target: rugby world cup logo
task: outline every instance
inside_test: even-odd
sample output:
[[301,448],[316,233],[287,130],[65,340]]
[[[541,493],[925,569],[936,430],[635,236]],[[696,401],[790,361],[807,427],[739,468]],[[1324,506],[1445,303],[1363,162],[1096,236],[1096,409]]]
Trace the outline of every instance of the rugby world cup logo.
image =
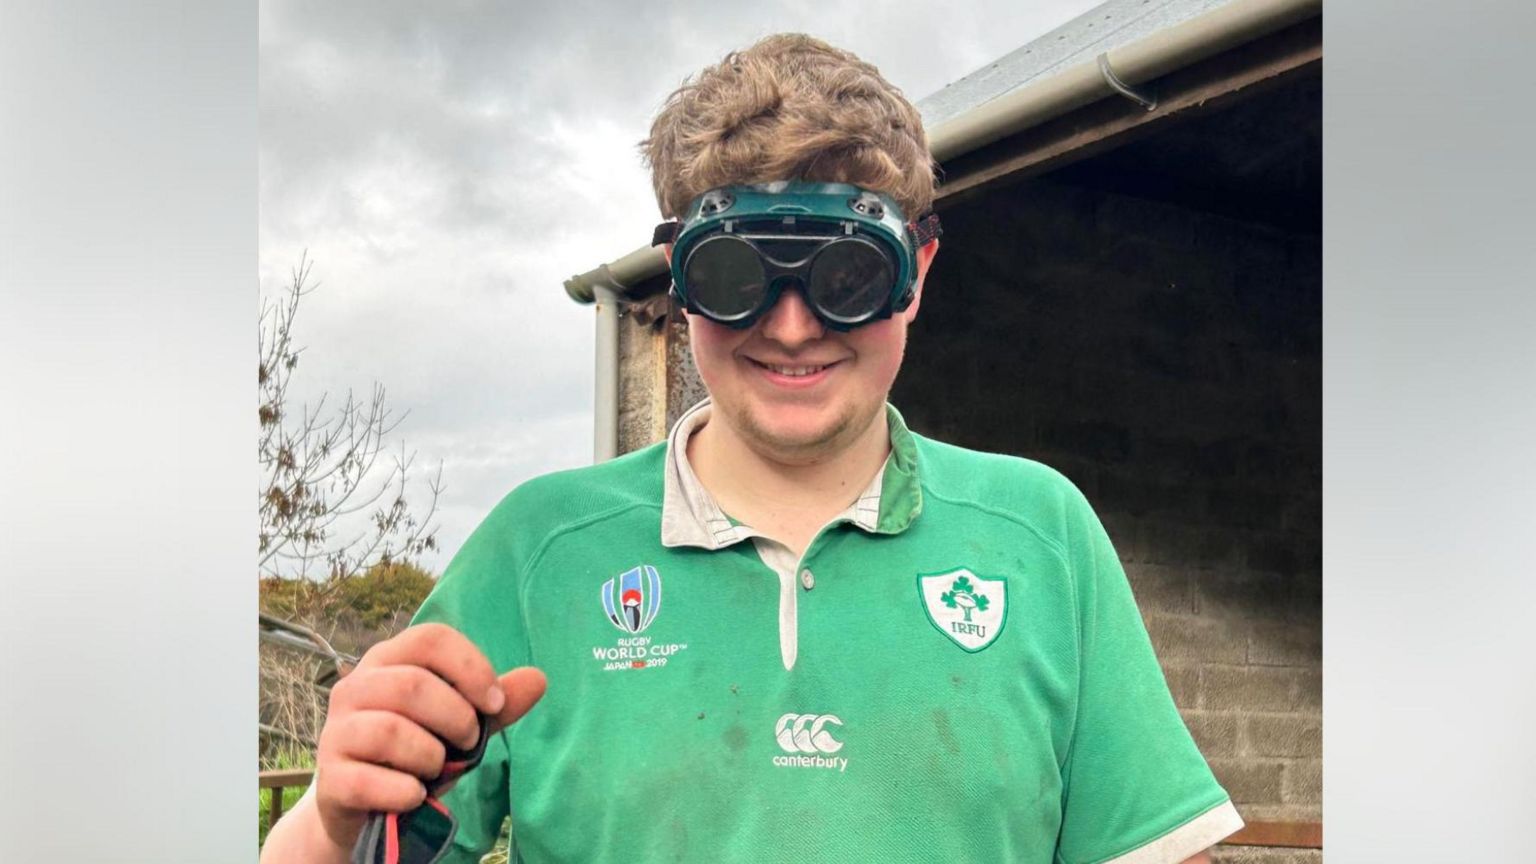
[[649,565],[641,565],[605,582],[602,587],[601,596],[603,607],[609,619],[617,628],[626,633],[637,634],[645,630],[653,621],[659,611],[662,596],[660,579],[657,570]]

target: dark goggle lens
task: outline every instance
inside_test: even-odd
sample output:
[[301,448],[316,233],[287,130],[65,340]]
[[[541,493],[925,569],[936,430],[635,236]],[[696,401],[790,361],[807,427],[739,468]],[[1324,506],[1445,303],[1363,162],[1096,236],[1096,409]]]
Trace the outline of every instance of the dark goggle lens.
[[698,308],[712,317],[728,320],[746,316],[761,303],[766,287],[765,271],[758,254],[751,245],[736,237],[718,236],[703,240],[690,254],[684,270],[686,294]]
[[813,304],[834,320],[854,323],[867,318],[880,310],[893,293],[896,273],[888,255],[876,244],[859,238],[846,238],[827,244],[815,258],[806,283],[806,290]]

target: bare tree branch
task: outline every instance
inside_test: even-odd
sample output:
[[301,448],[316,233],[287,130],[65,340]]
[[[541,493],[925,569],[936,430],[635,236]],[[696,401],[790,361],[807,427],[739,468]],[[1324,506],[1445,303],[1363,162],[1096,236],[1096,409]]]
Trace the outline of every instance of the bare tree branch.
[[408,415],[389,410],[384,387],[375,383],[367,400],[358,400],[350,390],[339,407],[327,411],[328,393],[296,408],[290,403],[290,387],[304,349],[294,343],[294,324],[301,301],[318,287],[310,281],[312,263],[304,256],[294,271],[284,295],[263,302],[259,316],[258,341],[260,394],[258,448],[262,477],[259,501],[258,567],[261,577],[319,577],[323,582],[353,574],[377,563],[413,558],[437,548],[434,517],[441,491],[441,464],[429,480],[422,516],[407,502],[416,454],[402,445],[398,455],[385,455],[386,439]]
[[[263,615],[263,634],[282,632],[285,639],[266,639],[261,654],[260,727],[267,740],[313,748],[324,718],[329,682],[348,668],[326,641],[334,638],[348,595],[341,590],[352,578],[379,566],[406,565],[437,547],[434,518],[442,488],[442,464],[426,478],[424,494],[416,490],[415,452],[386,442],[408,414],[389,409],[384,386],[375,382],[365,400],[348,391],[339,405],[323,392],[310,403],[293,404],[294,377],[305,349],[296,343],[294,325],[302,300],[317,288],[306,253],[295,268],[285,292],[262,300],[258,322],[258,454],[260,470],[258,576],[279,586],[293,579],[293,612],[305,627]],[[320,662],[303,639],[322,645],[329,662]],[[409,609],[392,612],[396,625]]]

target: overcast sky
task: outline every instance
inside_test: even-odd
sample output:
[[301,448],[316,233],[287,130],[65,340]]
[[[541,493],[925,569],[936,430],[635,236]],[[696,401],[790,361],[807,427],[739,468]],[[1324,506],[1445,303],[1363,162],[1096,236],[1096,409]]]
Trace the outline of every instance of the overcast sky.
[[392,407],[410,413],[396,433],[426,466],[442,463],[445,489],[437,515],[442,551],[421,563],[437,573],[499,498],[531,475],[591,463],[594,311],[567,298],[562,281],[645,244],[659,216],[636,147],[664,99],[686,76],[771,32],[803,31],[860,54],[915,101],[1093,7],[1091,0],[933,2],[832,2],[680,3],[362,2],[263,0],[260,5],[260,287],[264,296],[282,289],[306,248],[319,289],[301,307],[296,341],[307,347],[295,385],[302,396],[386,386]]

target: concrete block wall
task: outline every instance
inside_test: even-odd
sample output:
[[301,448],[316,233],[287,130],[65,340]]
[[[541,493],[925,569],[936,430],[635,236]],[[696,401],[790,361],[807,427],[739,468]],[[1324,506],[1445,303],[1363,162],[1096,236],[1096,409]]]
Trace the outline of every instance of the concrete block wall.
[[[907,362],[891,398],[916,430],[963,445],[1033,457],[1066,473],[1092,500],[1122,558],[1177,705],[1212,768],[1248,821],[1321,821],[1321,240],[1155,202],[1035,180],[1000,189],[942,213],[947,231],[911,334]],[[1224,847],[1217,860],[1277,864],[1320,860],[1316,852]]]

